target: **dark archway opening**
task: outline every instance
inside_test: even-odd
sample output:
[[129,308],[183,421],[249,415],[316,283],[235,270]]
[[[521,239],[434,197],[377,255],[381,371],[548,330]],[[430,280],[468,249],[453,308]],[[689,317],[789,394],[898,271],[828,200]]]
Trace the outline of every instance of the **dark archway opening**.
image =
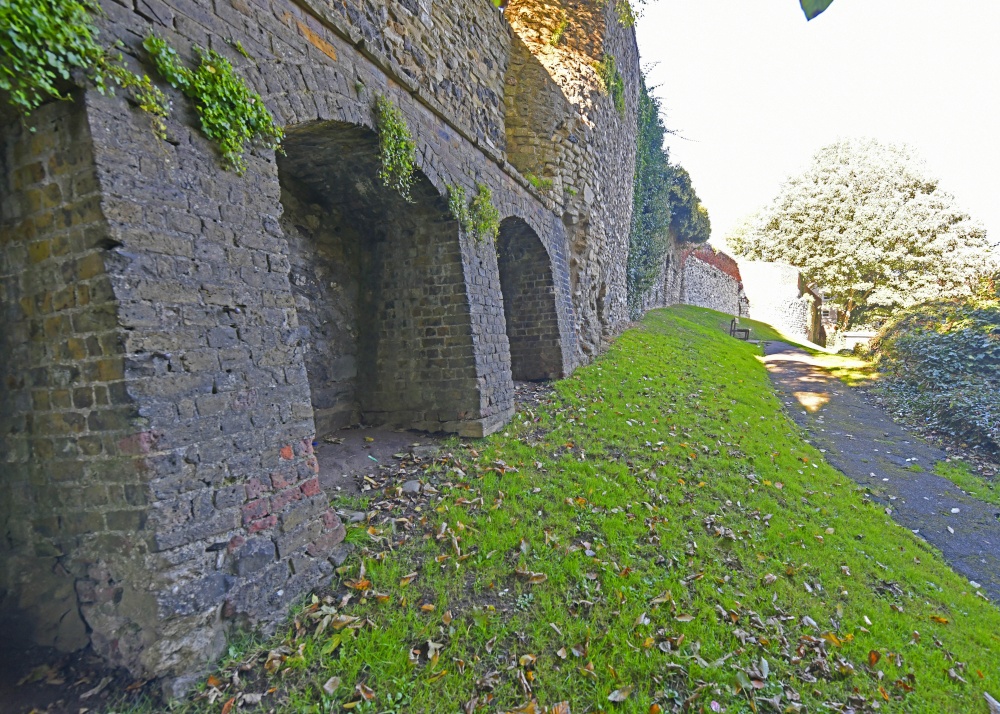
[[554,285],[549,256],[535,231],[521,218],[507,218],[501,225],[497,243],[499,268],[508,338],[510,345],[512,377],[518,381],[538,381],[563,377],[563,364]]
[[377,137],[368,129],[336,122],[322,122],[289,129],[278,164],[283,213],[282,226],[289,243],[290,278],[311,392],[316,431],[321,436],[348,424],[391,425],[430,431],[453,431],[458,420],[478,417],[479,401],[471,326],[457,225],[439,193],[423,175],[418,175],[410,203],[380,182]]

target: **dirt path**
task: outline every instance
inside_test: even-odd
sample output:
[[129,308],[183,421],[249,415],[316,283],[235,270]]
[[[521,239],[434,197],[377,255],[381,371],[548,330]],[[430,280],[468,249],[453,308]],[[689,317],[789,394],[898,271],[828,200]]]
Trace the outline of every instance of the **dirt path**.
[[995,601],[1000,601],[1000,508],[969,496],[947,480],[932,473],[935,464],[947,455],[899,426],[882,410],[867,403],[860,394],[814,364],[808,352],[781,342],[770,342],[765,349],[767,368],[792,419],[809,432],[811,443],[823,451],[831,464],[858,483],[869,488],[874,499],[884,504],[896,521],[917,533],[940,550],[955,570],[982,586],[982,591]]

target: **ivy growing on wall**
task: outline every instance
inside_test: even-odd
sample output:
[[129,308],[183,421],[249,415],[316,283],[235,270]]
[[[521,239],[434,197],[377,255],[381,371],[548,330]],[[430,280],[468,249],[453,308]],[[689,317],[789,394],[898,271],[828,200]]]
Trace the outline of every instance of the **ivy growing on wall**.
[[165,136],[164,120],[170,107],[167,98],[146,76],[133,73],[123,65],[121,54],[113,49],[103,47],[98,41],[99,30],[93,25],[93,14],[101,10],[93,0],[0,0],[0,88],[8,93],[10,103],[26,116],[50,99],[65,99],[75,71],[83,73],[101,93],[115,93],[109,80],[128,91],[134,103],[152,117],[156,135]]
[[203,133],[218,145],[226,166],[241,175],[247,167],[244,151],[249,143],[257,142],[267,148],[279,151],[283,133],[257,93],[251,90],[235,72],[230,62],[216,51],[195,47],[200,63],[192,70],[181,62],[177,51],[160,38],[150,34],[143,44],[156,68],[166,81],[194,101]]
[[663,270],[664,260],[672,239],[682,243],[696,244],[706,241],[710,235],[710,225],[707,212],[702,205],[685,170],[669,162],[669,152],[663,147],[666,130],[661,117],[659,102],[649,94],[644,78],[641,83],[638,110],[636,166],[634,180],[634,199],[627,271],[628,305],[633,316],[639,316],[644,301]]
[[623,79],[613,55],[605,53],[601,61],[596,66],[597,71],[606,92],[611,98],[618,113],[624,116],[625,108],[625,88]]
[[475,238],[477,242],[482,242],[488,239],[493,242],[499,233],[500,219],[499,211],[493,204],[491,191],[485,184],[477,183],[477,192],[470,204],[467,200],[465,188],[460,185],[447,185],[449,210],[452,216],[459,224],[463,232]]
[[375,103],[376,125],[378,134],[381,165],[379,176],[386,187],[396,190],[406,201],[412,201],[410,193],[414,180],[414,174],[416,163],[416,146],[402,112],[386,96],[378,96]]

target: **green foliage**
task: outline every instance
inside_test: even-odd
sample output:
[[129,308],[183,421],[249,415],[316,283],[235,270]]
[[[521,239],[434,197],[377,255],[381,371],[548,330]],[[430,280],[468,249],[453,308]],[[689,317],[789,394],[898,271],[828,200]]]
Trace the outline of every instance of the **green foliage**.
[[49,99],[67,99],[65,89],[73,80],[73,71],[82,71],[101,93],[113,93],[108,78],[129,92],[138,106],[151,115],[157,136],[165,136],[164,118],[168,112],[168,103],[164,94],[152,84],[148,76],[134,74],[123,65],[121,54],[102,47],[97,40],[99,34],[91,16],[101,10],[92,0],[0,0],[0,67],[0,88],[8,93],[8,101],[26,116]]
[[528,173],[524,174],[525,177],[533,187],[541,191],[553,189],[553,180],[550,178],[541,178],[532,173]]
[[884,328],[871,347],[877,357],[886,392],[899,411],[920,419],[922,423],[967,441],[1000,451],[1000,300],[940,301],[918,306],[901,313]]
[[553,32],[549,40],[549,44],[554,47],[559,45],[569,24],[568,19],[563,19]]
[[996,271],[984,228],[962,211],[908,147],[865,139],[840,141],[819,150],[806,170],[785,182],[775,199],[727,240],[737,254],[754,259],[789,263],[800,268],[808,282],[818,285],[832,302],[843,307],[843,326],[882,321],[902,308],[937,299],[972,295],[984,277]]
[[[613,2],[614,12],[619,23],[624,27],[633,27],[637,20],[637,14],[633,6],[633,2],[629,0],[599,0],[599,5],[606,6],[608,2]],[[643,5],[649,0],[634,0],[636,5]]]
[[625,111],[625,88],[623,79],[613,55],[605,53],[601,61],[596,66],[597,71],[606,92],[611,98],[617,111],[623,116]]
[[378,132],[381,167],[379,175],[385,186],[397,191],[405,200],[412,202],[410,192],[414,182],[414,173],[416,165],[416,146],[402,113],[389,98],[377,95],[375,104],[376,126]]
[[809,20],[813,19],[827,9],[832,4],[833,0],[800,0],[801,7],[808,21]]
[[160,38],[150,34],[143,44],[160,75],[170,84],[194,101],[203,133],[218,145],[226,167],[242,174],[248,166],[243,154],[248,143],[257,142],[269,149],[279,150],[283,133],[257,93],[253,92],[235,72],[227,59],[214,51],[195,47],[200,62],[193,71],[181,62],[177,51]]
[[467,202],[465,189],[460,185],[447,185],[449,211],[464,232],[475,238],[478,243],[487,240],[494,241],[499,233],[500,217],[498,209],[493,205],[491,191],[485,184],[477,183],[477,193],[472,199],[471,203]]
[[650,93],[642,79],[638,107],[637,144],[632,223],[630,231],[627,277],[629,307],[633,317],[638,317],[646,296],[662,272],[664,259],[672,237],[679,242],[695,244],[706,241],[710,235],[710,224],[707,212],[700,202],[685,169],[669,163],[669,155],[663,145],[666,130],[660,115],[660,104]]

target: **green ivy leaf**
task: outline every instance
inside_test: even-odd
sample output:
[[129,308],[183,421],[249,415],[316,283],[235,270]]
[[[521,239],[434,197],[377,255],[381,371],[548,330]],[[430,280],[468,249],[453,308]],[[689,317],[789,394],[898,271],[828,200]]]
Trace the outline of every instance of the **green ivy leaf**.
[[801,7],[806,16],[807,20],[812,20],[823,12],[832,4],[833,0],[800,0]]

